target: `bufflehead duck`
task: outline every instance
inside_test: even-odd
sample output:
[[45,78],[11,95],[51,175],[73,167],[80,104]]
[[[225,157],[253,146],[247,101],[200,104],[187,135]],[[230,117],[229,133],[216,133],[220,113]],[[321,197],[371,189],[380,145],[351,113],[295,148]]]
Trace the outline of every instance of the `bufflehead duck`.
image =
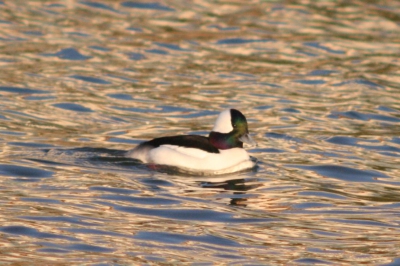
[[228,109],[221,112],[218,117],[213,128],[208,137],[193,135],[170,136],[157,138],[142,143],[133,149],[127,152],[127,156],[131,158],[137,159],[145,163],[160,165],[174,166],[184,171],[207,174],[222,174],[235,172],[254,167],[255,163],[251,160],[249,155],[243,148],[243,143],[247,143],[251,145],[257,145],[251,137],[250,137],[246,118],[241,112],[235,109]]

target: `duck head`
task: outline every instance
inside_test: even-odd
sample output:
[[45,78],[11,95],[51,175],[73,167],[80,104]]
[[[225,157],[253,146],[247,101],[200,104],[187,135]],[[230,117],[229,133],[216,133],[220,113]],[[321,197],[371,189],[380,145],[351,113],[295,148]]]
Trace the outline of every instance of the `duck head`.
[[209,140],[212,145],[219,149],[243,148],[243,143],[249,144],[253,146],[257,143],[251,138],[249,134],[247,121],[244,115],[239,111],[235,109],[228,109],[221,112],[216,121],[214,127],[212,131],[209,135]]

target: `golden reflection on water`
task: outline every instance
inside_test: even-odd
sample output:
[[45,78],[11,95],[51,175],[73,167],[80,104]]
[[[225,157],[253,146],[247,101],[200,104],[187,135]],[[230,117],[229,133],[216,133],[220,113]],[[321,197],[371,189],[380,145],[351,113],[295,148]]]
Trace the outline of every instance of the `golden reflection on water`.
[[[0,184],[1,257],[3,261],[19,263],[109,263],[126,264],[179,263],[300,264],[326,263],[339,264],[361,263],[381,265],[397,259],[398,223],[400,99],[398,95],[399,85],[398,4],[394,2],[380,4],[294,1],[284,4],[254,1],[250,3],[197,1],[193,3],[174,1],[149,3],[128,1],[70,1],[57,3],[50,1],[0,2],[0,139],[1,143]],[[223,177],[192,177],[154,171],[120,155],[141,141],[162,135],[187,134],[208,134],[220,109],[239,108],[248,118],[250,130],[260,146],[247,149],[259,162],[256,170]]]

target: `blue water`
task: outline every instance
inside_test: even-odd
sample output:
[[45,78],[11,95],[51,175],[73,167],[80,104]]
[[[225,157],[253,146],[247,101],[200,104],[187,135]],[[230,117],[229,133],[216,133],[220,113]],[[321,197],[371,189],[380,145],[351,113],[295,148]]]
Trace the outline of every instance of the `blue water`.
[[[280,3],[257,1],[250,2],[196,1],[96,1],[0,1],[0,207],[0,261],[4,263],[30,264],[141,265],[155,264],[322,265],[398,265],[400,260],[400,84],[399,3],[395,1],[376,4],[369,1],[347,2],[300,2]],[[223,176],[190,176],[164,168],[147,166],[124,156],[124,152],[145,140],[160,136],[183,134],[207,135],[220,111],[231,106],[240,110],[248,117],[250,131],[259,146],[246,149],[257,162],[257,167],[249,171]]]

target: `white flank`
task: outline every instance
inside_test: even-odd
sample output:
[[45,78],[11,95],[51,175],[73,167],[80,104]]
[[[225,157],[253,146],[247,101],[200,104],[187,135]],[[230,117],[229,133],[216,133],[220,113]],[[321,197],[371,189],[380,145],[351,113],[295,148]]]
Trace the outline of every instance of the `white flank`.
[[198,149],[178,147],[170,145],[164,145],[151,150],[149,154],[150,162],[156,164],[174,166],[185,169],[189,169],[192,171],[204,172],[210,171],[214,171],[218,172],[222,170],[225,172],[234,172],[250,168],[254,165],[246,151],[241,148],[234,148],[226,150],[220,150],[220,153],[209,153]]
[[230,109],[229,109],[222,111],[219,115],[215,123],[214,127],[212,131],[217,132],[224,133],[228,133],[232,131],[233,129],[231,121],[231,116]]

